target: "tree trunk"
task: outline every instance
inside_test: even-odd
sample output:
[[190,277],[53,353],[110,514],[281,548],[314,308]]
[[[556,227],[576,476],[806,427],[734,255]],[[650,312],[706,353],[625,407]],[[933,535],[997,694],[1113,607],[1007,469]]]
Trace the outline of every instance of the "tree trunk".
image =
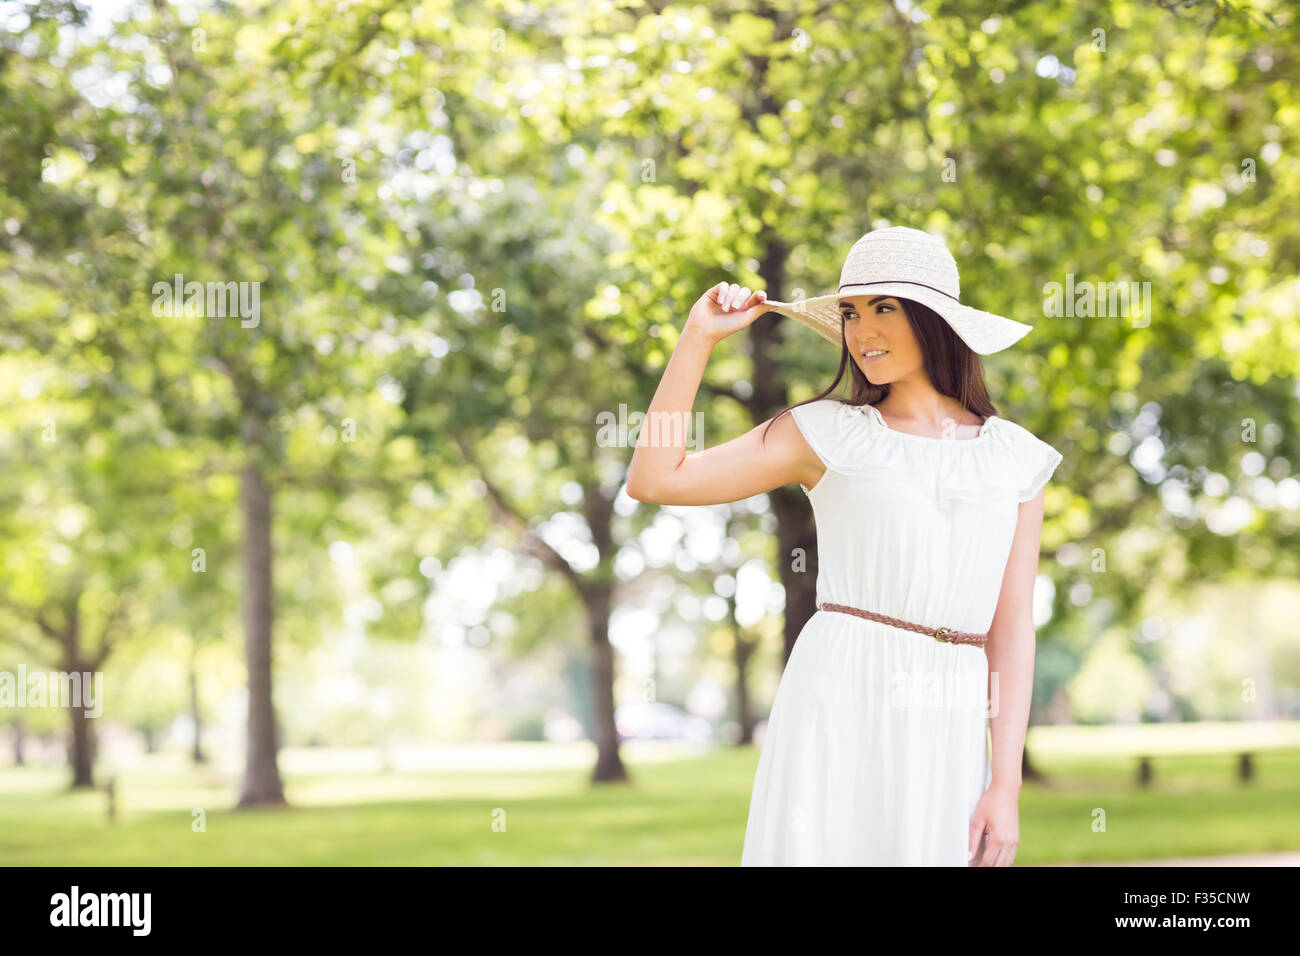
[[815,526],[810,506],[801,490],[793,492],[785,488],[774,491],[770,495],[778,522],[779,565],[781,582],[785,590],[784,631],[785,642],[783,663],[788,661],[796,640],[803,627],[816,610],[817,551]]
[[244,519],[244,588],[243,603],[248,685],[247,748],[243,787],[238,807],[285,804],[277,762],[278,742],[272,690],[272,649],[273,595],[271,524],[272,518],[272,493],[255,458],[256,450],[249,441],[249,460],[242,470],[242,492]]
[[584,595],[591,638],[591,683],[597,752],[597,761],[591,778],[592,782],[611,782],[628,780],[628,775],[621,760],[615,714],[614,681],[614,656],[608,633],[611,604],[611,595],[607,583],[590,588]]
[[92,718],[86,716],[84,706],[74,706],[67,708],[71,725],[71,750],[70,757],[73,773],[72,787],[78,789],[94,788],[93,771],[94,748]]
[[744,745],[752,743],[754,722],[748,684],[748,664],[757,646],[756,641],[747,640],[737,618],[738,588],[729,601],[729,621],[733,636],[733,662],[735,667],[737,720],[740,730],[737,745]]
[[25,766],[25,723],[21,717],[15,720],[12,725],[14,734],[13,745],[15,766],[20,767]]
[[[786,598],[784,617],[784,662],[788,660],[800,631],[816,609],[816,533],[811,508],[802,489],[788,487],[775,490],[770,496],[778,523],[779,571]],[[755,389],[749,402],[754,422],[761,422],[789,404],[782,358],[783,328],[788,319],[769,319],[753,323],[747,329],[753,358]],[[760,272],[764,276],[769,299],[784,299],[783,286],[789,251],[785,243],[765,226],[762,233],[763,249]]]
[[736,692],[737,718],[740,729],[738,744],[749,744],[753,742],[754,719],[748,685],[748,663],[756,648],[756,643],[744,639],[739,629],[736,629],[733,647],[733,659],[736,670]]
[[194,764],[199,765],[205,763],[206,759],[201,746],[201,720],[199,706],[197,671],[197,647],[193,641],[191,646],[189,682],[190,686],[190,707],[193,726],[192,751],[192,760]]
[[1022,749],[1022,766],[1021,771],[1022,781],[1032,781],[1043,784],[1046,780],[1046,776],[1034,766],[1031,762],[1027,745]]
[[[83,689],[82,706],[68,706],[70,724],[70,760],[73,772],[72,788],[77,789],[94,788],[93,769],[95,754],[93,718],[88,717],[85,712]],[[79,594],[68,601],[65,628],[62,633],[62,666],[65,673],[84,675],[91,672],[82,655],[79,607]]]

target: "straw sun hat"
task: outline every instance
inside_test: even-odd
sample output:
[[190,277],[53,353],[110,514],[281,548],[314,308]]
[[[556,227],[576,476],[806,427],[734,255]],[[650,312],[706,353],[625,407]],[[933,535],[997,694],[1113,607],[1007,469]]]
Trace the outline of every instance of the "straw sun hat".
[[855,242],[843,264],[838,291],[793,303],[768,301],[769,311],[779,312],[816,332],[838,347],[842,340],[842,322],[838,304],[843,297],[866,294],[904,297],[921,303],[940,315],[960,338],[976,353],[988,354],[1007,348],[1032,330],[1032,326],[960,303],[957,263],[942,241],[927,233],[907,227],[887,227],[867,233]]

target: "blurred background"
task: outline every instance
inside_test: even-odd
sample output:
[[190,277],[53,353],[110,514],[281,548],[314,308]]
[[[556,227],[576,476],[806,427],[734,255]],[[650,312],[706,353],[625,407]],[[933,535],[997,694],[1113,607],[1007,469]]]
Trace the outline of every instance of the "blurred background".
[[[1300,217],[1300,61],[1292,10],[1280,3],[1162,2],[953,2],[516,2],[2,2],[0,21],[0,864],[738,864],[763,726],[784,662],[815,602],[815,527],[797,485],[718,507],[657,507],[630,500],[623,486],[638,426],[693,301],[718,280],[736,281],[786,301],[833,290],[848,246],[870,228],[903,224],[945,237],[973,303],[1035,326],[1017,348],[983,358],[995,405],[1065,455],[1049,486],[1035,611],[1039,643],[1017,862],[1083,863],[1300,853],[1300,480]],[[727,441],[829,385],[839,356],[812,332],[771,315],[716,348],[696,404],[691,450]]]

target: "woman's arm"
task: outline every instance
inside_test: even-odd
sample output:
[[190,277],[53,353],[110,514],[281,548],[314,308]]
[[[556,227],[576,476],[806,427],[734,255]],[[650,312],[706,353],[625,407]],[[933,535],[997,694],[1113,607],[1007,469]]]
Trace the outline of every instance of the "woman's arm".
[[976,851],[979,835],[987,828],[988,840],[980,865],[1011,865],[1018,843],[1018,799],[1022,783],[1021,769],[1032,691],[1036,638],[1032,615],[1032,597],[1039,559],[1044,506],[1044,492],[1042,488],[1034,498],[1020,504],[1017,524],[986,649],[990,683],[992,754],[992,778],[971,822],[971,852]]
[[635,500],[662,505],[707,505],[736,501],[798,481],[811,488],[820,478],[825,468],[803,437],[791,415],[785,415],[773,425],[764,442],[765,422],[729,442],[693,454],[685,454],[687,425],[703,373],[714,344],[734,332],[747,326],[766,311],[765,294],[722,282],[704,294],[693,308],[646,414],[628,471],[627,492]]

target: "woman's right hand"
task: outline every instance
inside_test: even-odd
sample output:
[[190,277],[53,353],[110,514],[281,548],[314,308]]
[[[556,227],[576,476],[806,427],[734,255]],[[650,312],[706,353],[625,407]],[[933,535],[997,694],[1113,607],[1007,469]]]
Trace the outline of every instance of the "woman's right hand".
[[759,316],[770,310],[766,307],[766,292],[762,290],[751,292],[750,288],[723,282],[706,291],[693,306],[688,317],[687,326],[694,329],[712,344],[749,325]]

